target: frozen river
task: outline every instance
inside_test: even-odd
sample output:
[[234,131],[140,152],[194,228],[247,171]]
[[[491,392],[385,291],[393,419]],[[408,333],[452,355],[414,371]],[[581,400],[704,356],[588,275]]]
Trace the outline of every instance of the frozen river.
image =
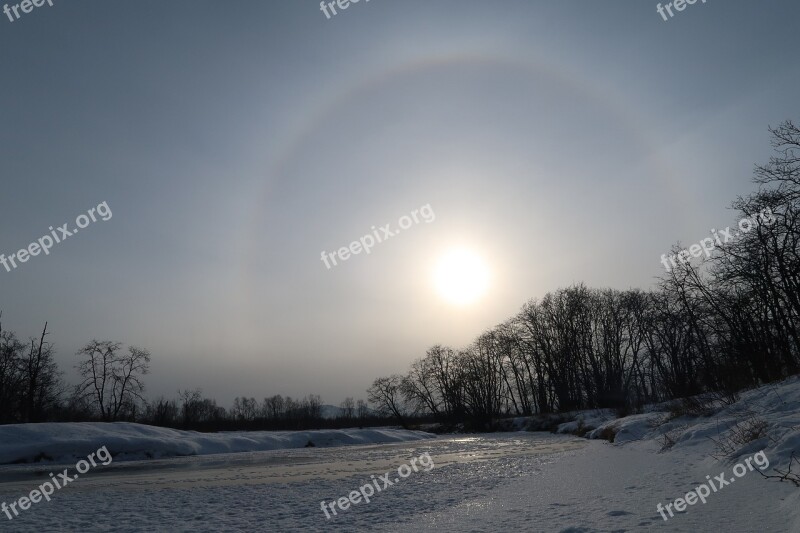
[[[320,531],[554,531],[568,533],[643,531],[658,527],[659,531],[695,531],[706,528],[730,531],[789,531],[778,510],[787,488],[750,475],[708,501],[663,523],[654,506],[680,496],[702,480],[709,466],[677,455],[663,454],[577,438],[533,433],[507,433],[503,434],[446,436],[435,439],[396,444],[301,449],[178,458],[165,460],[118,462],[91,471],[55,494],[51,502],[39,502],[12,521],[0,514],[0,531],[213,531],[217,532]],[[0,502],[18,500],[60,469],[37,466],[0,466]],[[371,496],[370,503],[361,501],[327,519],[320,503],[342,499],[384,476],[392,484]],[[404,471],[408,476],[401,480],[397,469],[428,453],[436,467]],[[756,493],[776,509],[752,504]]]
[[[12,521],[0,514],[0,530],[34,531],[46,524],[58,524],[61,529],[135,531],[160,529],[169,524],[172,531],[255,531],[348,529],[377,526],[389,528],[420,515],[459,505],[513,477],[527,474],[534,465],[587,445],[585,440],[523,433],[513,434],[453,436],[412,443],[285,450],[115,463],[89,472],[54,495],[52,501],[35,504]],[[62,471],[56,467],[26,466],[0,467],[0,501],[13,501],[49,479],[48,473]],[[332,501],[340,498],[390,471],[393,485],[377,492],[368,503],[362,502],[328,519],[321,508],[321,500]],[[398,468],[427,452],[436,466],[428,472],[421,468],[395,483]]]

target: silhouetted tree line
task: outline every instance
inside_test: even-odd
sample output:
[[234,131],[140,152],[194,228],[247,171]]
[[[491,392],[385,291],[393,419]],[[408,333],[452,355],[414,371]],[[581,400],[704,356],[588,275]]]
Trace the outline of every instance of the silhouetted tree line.
[[297,399],[275,395],[258,402],[255,398],[237,397],[230,409],[218,406],[215,399],[204,397],[200,389],[179,390],[177,399],[158,398],[152,401],[145,400],[143,376],[149,373],[151,354],[146,350],[133,346],[124,351],[120,342],[93,340],[79,351],[77,369],[81,378],[80,384],[70,388],[64,383],[61,372],[53,359],[54,347],[44,339],[48,335],[46,323],[40,336],[22,343],[13,332],[3,329],[0,321],[0,424],[50,422],[93,421],[130,421],[160,426],[205,431],[236,430],[279,430],[385,425],[386,420],[369,409],[365,401],[348,398],[340,405],[339,412],[323,416],[321,398],[316,394]]
[[82,381],[71,389],[63,382],[62,374],[54,360],[54,346],[46,341],[48,323],[44,325],[41,335],[22,343],[13,332],[3,329],[0,322],[0,424],[95,420],[110,421],[136,419],[144,405],[142,376],[149,372],[150,355],[148,351],[132,346],[125,353],[120,343],[94,340],[77,353],[81,359],[77,368]]
[[382,413],[395,417],[402,425],[409,414],[427,414],[442,422],[468,422],[475,428],[488,428],[497,417],[592,408],[613,408],[626,411],[648,403],[713,391],[731,401],[738,391],[797,374],[800,367],[800,201],[800,130],[790,120],[770,130],[774,154],[767,164],[755,167],[756,192],[733,203],[740,216],[756,221],[769,212],[769,223],[755,225],[731,240],[721,237],[711,255],[693,263],[677,260],[653,291],[592,289],[581,284],[549,293],[541,299],[528,301],[516,316],[480,335],[470,346],[458,350],[437,344],[413,364],[407,374],[377,378],[367,393]]
[[77,369],[81,379],[79,384],[70,388],[63,381],[61,372],[53,359],[55,347],[45,339],[48,334],[46,323],[40,336],[22,343],[13,332],[3,329],[0,321],[0,424],[81,421],[129,421],[168,427],[207,431],[234,430],[278,430],[384,425],[387,421],[369,409],[365,401],[347,398],[336,413],[323,416],[321,398],[316,394],[297,399],[275,395],[258,402],[255,398],[237,397],[231,409],[218,406],[215,399],[204,397],[200,389],[180,390],[176,399],[158,398],[152,401],[145,400],[143,377],[149,373],[151,355],[147,350],[133,346],[124,351],[120,342],[93,340],[79,351]]
[[385,424],[386,420],[378,416],[369,409],[365,401],[348,398],[341,404],[338,414],[324,416],[321,398],[317,395],[309,395],[296,400],[289,396],[276,395],[265,398],[260,402],[253,397],[236,397],[230,410],[217,405],[215,400],[203,397],[201,389],[179,391],[178,400],[171,400],[161,397],[147,405],[147,410],[142,421],[155,425],[204,431],[237,430],[290,430],[351,427],[355,425],[366,426]]

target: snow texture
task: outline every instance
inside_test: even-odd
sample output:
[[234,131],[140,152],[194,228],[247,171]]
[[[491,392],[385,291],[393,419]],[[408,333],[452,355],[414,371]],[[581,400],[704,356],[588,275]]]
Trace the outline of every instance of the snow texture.
[[402,442],[431,438],[435,435],[422,432],[393,429],[357,429],[302,431],[200,433],[128,423],[61,423],[27,424],[0,426],[0,464],[52,461],[67,463],[83,458],[105,445],[115,460],[157,458],[285,449],[306,447],[310,442],[316,447]]

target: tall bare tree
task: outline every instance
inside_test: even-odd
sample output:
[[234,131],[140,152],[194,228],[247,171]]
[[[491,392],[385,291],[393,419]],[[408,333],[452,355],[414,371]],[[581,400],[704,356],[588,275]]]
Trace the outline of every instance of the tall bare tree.
[[129,414],[135,404],[143,399],[144,384],[141,377],[148,373],[151,356],[147,350],[131,346],[126,353],[121,353],[122,344],[118,342],[93,340],[76,354],[83,357],[77,368],[83,380],[79,386],[80,393],[91,399],[92,404],[99,412],[103,421],[113,421],[124,415]]
[[407,426],[404,415],[405,410],[401,387],[403,380],[402,376],[395,374],[390,376],[377,378],[367,392],[369,402],[376,406],[376,410],[381,414],[395,416],[402,427],[407,428]]

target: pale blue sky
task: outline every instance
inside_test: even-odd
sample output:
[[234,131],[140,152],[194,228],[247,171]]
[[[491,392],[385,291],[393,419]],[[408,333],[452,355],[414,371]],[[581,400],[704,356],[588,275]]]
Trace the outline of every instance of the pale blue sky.
[[[766,127],[796,115],[800,68],[796,38],[800,6],[792,0],[715,0],[691,6],[666,23],[655,11],[656,2],[383,0],[362,1],[328,21],[315,1],[53,1],[12,23],[0,17],[0,141],[3,193],[0,197],[0,252],[8,255],[105,200],[114,218],[95,225],[9,273],[0,269],[0,302],[4,327],[32,336],[48,319],[61,366],[71,368],[78,347],[96,337],[146,346],[155,354],[149,393],[172,395],[177,388],[200,387],[226,405],[236,396],[320,393],[329,404],[363,392],[375,376],[403,371],[433,343],[463,346],[483,330],[514,314],[527,299],[580,280],[597,287],[648,287],[662,270],[658,259],[675,241],[694,242],[736,219],[727,207],[737,195],[749,193],[752,166],[770,156]],[[457,309],[440,299],[430,285],[429,271],[439,254],[458,243],[478,249],[492,271],[493,285],[478,305]],[[318,257],[424,204],[432,204],[437,221],[420,225],[330,271]]]

